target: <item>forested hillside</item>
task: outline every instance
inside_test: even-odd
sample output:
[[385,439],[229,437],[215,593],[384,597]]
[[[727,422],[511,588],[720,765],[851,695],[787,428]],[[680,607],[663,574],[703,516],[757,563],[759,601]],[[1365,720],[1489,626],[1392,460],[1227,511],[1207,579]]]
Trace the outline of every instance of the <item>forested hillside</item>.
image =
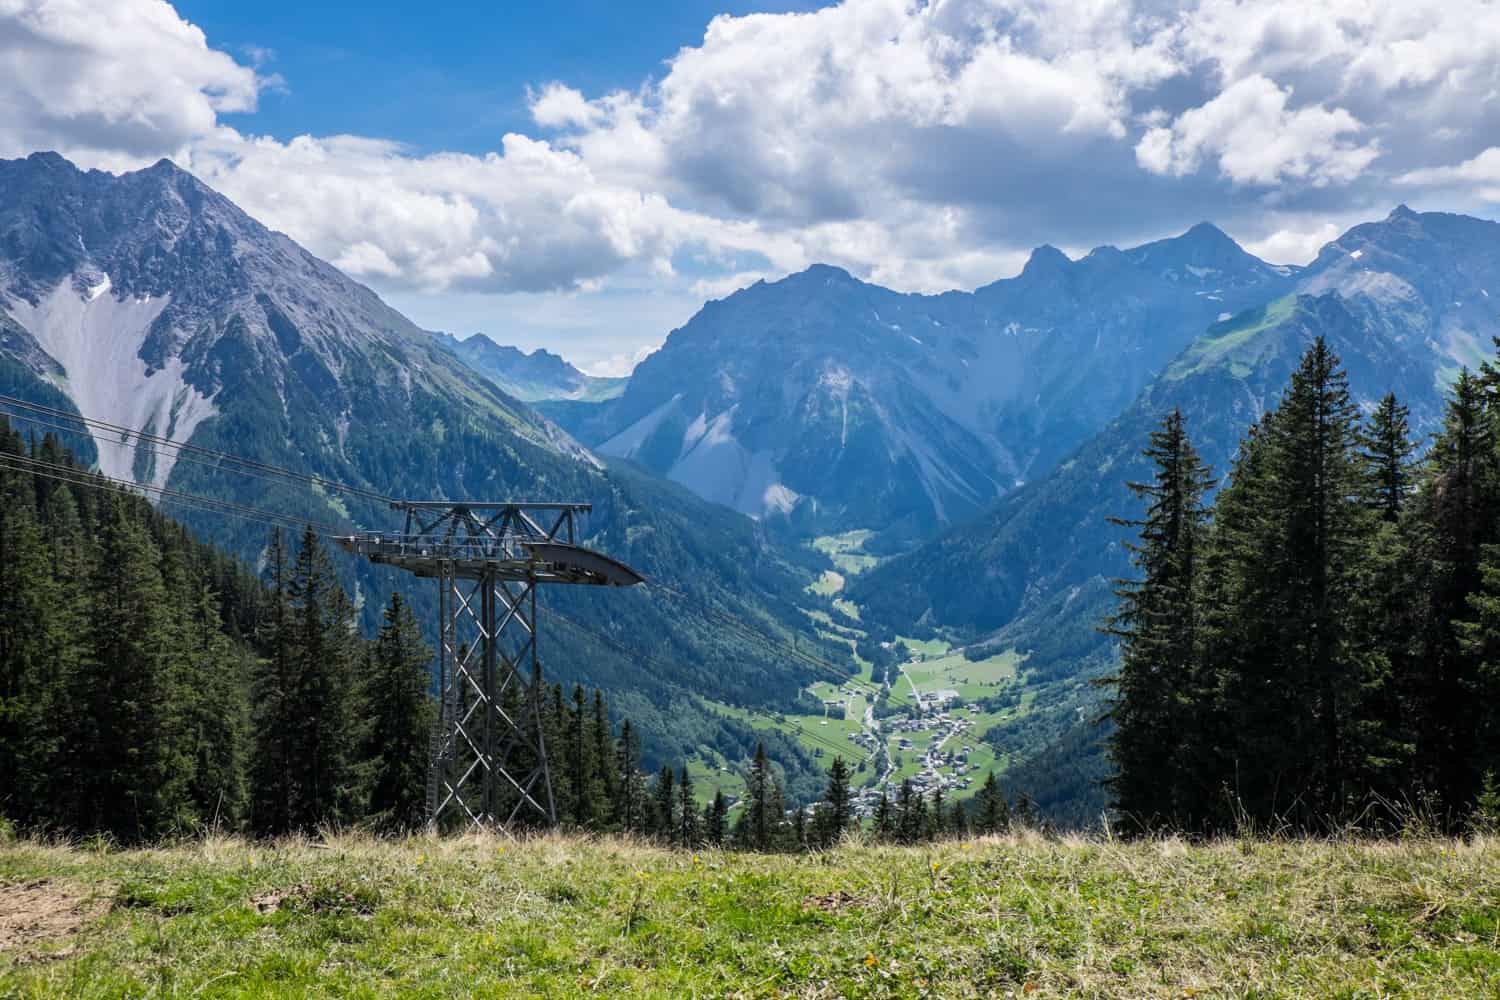
[[[33,832],[98,833],[131,842],[217,830],[274,834],[356,823],[404,831],[424,824],[433,705],[428,672],[432,654],[408,603],[393,593],[373,640],[361,637],[353,600],[335,574],[325,542],[310,528],[295,543],[277,527],[269,532],[264,578],[203,542],[151,505],[79,466],[53,436],[27,439],[0,418],[0,818]],[[647,830],[639,738],[628,720],[613,721],[602,692],[557,686],[541,694],[538,715],[558,753],[553,772],[562,822],[594,829]]]

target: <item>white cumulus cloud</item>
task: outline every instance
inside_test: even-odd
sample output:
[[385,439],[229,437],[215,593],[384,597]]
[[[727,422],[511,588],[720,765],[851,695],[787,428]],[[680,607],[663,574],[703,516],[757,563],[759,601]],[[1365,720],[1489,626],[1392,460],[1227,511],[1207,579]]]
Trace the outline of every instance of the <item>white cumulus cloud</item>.
[[[684,300],[826,260],[867,279],[914,291],[976,286],[1015,271],[1035,243],[1079,248],[1154,238],[1209,217],[1275,258],[1304,258],[1335,221],[1384,214],[1395,200],[1416,197],[1461,210],[1500,201],[1494,135],[1500,135],[1500,6],[1488,0],[972,0],[849,0],[808,13],[715,17],[700,40],[669,57],[658,75],[616,92],[588,94],[566,80],[537,80],[527,94],[533,123],[486,153],[418,152],[378,136],[257,137],[241,117],[276,80],[267,49],[220,50],[164,0],[0,0],[0,155],[55,148],[84,165],[124,170],[169,155],[266,222],[382,290],[403,295],[583,295],[647,281]],[[641,344],[662,331],[639,330]]]
[[1180,176],[1197,171],[1207,158],[1215,162],[1220,173],[1235,184],[1275,185],[1285,179],[1305,180],[1317,185],[1355,180],[1379,154],[1378,142],[1360,143],[1355,138],[1366,131],[1364,125],[1346,110],[1315,105],[1292,110],[1287,106],[1292,93],[1264,76],[1255,75],[1237,81],[1210,101],[1181,114],[1171,125],[1149,128],[1135,148],[1138,162],[1152,172]]

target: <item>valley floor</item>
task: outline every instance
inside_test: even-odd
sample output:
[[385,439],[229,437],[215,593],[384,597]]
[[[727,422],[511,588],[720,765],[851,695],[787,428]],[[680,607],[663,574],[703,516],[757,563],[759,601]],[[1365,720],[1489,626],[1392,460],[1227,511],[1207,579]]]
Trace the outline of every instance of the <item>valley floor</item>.
[[258,845],[222,839],[158,850],[116,851],[21,843],[0,848],[0,996],[569,996],[580,995],[708,996],[1471,997],[1500,995],[1500,841],[1139,843],[1052,841],[1030,834],[915,848],[849,846],[824,854],[791,857],[672,852],[621,840],[548,837],[522,843],[483,838],[382,843],[360,838]]

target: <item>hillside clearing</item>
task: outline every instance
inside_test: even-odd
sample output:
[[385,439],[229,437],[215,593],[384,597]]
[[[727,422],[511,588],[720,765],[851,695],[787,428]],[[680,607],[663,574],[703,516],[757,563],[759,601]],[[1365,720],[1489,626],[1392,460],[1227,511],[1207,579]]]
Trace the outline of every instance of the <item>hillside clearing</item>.
[[0,995],[17,996],[518,995],[764,996],[1413,997],[1494,995],[1500,984],[1500,842],[1292,843],[1229,842],[1197,847],[1172,841],[1125,845],[1024,835],[921,848],[848,846],[826,854],[783,856],[673,852],[621,840],[547,837],[519,844],[489,837],[378,843],[360,837],[254,846],[218,838],[179,848],[133,851],[88,850],[23,843],[0,849],[0,902],[51,885],[81,918],[17,945],[0,938]]

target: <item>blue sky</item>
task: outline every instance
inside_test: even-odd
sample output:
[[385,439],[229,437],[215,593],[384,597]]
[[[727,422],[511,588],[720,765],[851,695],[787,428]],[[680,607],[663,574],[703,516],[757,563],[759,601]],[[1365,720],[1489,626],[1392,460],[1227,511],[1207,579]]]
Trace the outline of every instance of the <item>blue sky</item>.
[[381,0],[359,4],[357,15],[341,4],[180,0],[175,6],[180,15],[203,29],[213,45],[253,62],[257,59],[286,83],[263,94],[256,110],[227,118],[243,130],[289,139],[296,135],[348,133],[397,139],[423,152],[450,150],[479,153],[493,149],[503,133],[531,128],[527,91],[551,80],[564,80],[590,94],[637,87],[647,78],[664,72],[666,60],[680,48],[700,42],[713,15],[806,10],[818,3],[735,3],[722,0],[681,0],[644,4],[560,0],[538,3],[453,2],[423,3]]
[[621,373],[709,299],[825,261],[886,286],[916,293],[975,287],[1017,272],[1034,246],[1049,242],[1076,256],[1099,244],[1132,245],[1212,221],[1271,262],[1304,262],[1351,224],[1386,215],[1396,203],[1494,216],[1500,201],[1500,4],[1479,0],[849,0],[816,7],[718,2],[347,5],[149,0],[14,0],[0,15],[0,156],[53,148],[84,166],[124,172],[166,156],[377,291],[425,327],[553,350],[593,371]]

